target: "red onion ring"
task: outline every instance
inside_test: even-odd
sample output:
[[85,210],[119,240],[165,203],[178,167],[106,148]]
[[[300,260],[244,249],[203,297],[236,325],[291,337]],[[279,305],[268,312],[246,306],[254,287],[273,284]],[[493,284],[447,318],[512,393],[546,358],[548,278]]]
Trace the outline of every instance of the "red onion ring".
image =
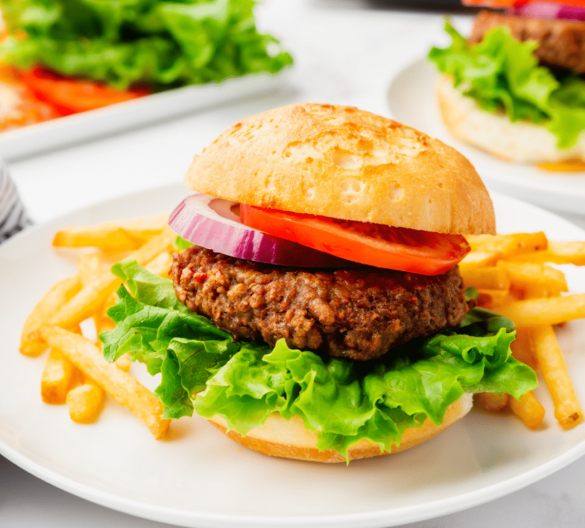
[[238,203],[213,197],[205,194],[195,194],[182,201],[170,215],[169,225],[175,233],[192,243],[232,257],[264,263],[285,266],[308,268],[342,268],[353,267],[358,264],[307,247],[300,244],[269,235],[241,223],[238,215],[233,210],[239,206]]
[[547,2],[534,2],[512,8],[512,14],[531,18],[550,19],[563,19],[585,21],[585,8],[580,7]]

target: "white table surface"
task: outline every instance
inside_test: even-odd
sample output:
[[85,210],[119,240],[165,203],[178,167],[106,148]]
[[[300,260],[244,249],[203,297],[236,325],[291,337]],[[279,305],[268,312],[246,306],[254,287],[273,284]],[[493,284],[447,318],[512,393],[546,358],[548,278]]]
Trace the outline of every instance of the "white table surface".
[[[258,8],[259,26],[279,36],[297,61],[285,85],[273,94],[248,99],[124,133],[12,162],[10,170],[28,211],[36,222],[43,222],[65,213],[123,194],[181,180],[193,156],[209,143],[224,129],[242,117],[288,103],[306,101],[351,104],[388,116],[385,96],[389,81],[403,66],[426,53],[431,43],[441,40],[442,17],[438,14],[374,8],[358,0],[270,0]],[[410,525],[417,528],[462,527],[493,528],[553,527],[564,528],[585,526],[585,458],[551,476],[507,497],[476,508],[437,519]],[[163,526],[158,523],[125,515],[75,497],[33,477],[0,456],[0,528],[30,527],[65,528],[116,526],[143,528]],[[585,218],[566,217],[585,228]],[[470,20],[462,16],[457,22],[464,24]]]

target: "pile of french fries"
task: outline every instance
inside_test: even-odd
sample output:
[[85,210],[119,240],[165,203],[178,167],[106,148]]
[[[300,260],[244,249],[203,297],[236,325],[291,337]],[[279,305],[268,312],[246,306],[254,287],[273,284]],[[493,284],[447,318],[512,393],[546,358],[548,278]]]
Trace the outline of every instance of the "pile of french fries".
[[[491,309],[511,319],[517,327],[517,338],[511,346],[515,358],[527,364],[540,373],[545,382],[553,402],[558,423],[565,428],[573,427],[583,419],[583,412],[568,373],[563,355],[556,338],[554,327],[579,318],[585,318],[585,294],[561,295],[569,290],[564,273],[550,264],[572,264],[580,266],[585,265],[585,242],[561,242],[549,241],[543,232],[490,236],[484,235],[467,237],[472,250],[459,266],[466,286],[473,286],[479,292],[478,305]],[[497,412],[509,409],[523,420],[528,427],[535,429],[542,423],[545,412],[543,407],[531,392],[517,400],[507,395],[484,393],[476,396],[475,402],[485,410]]]
[[[41,380],[41,397],[49,404],[66,404],[72,419],[81,423],[94,421],[99,414],[106,394],[137,416],[157,439],[163,438],[169,427],[169,420],[162,419],[162,406],[158,399],[129,374],[130,362],[126,356],[111,364],[103,358],[97,336],[102,331],[112,329],[113,324],[104,311],[116,301],[115,291],[122,282],[110,272],[111,263],[130,257],[157,275],[167,276],[171,261],[172,244],[176,236],[166,225],[168,215],[164,214],[130,220],[61,230],[55,236],[53,245],[58,248],[83,248],[77,258],[77,275],[59,281],[42,297],[24,323],[20,351],[27,356],[37,356],[50,348]],[[473,286],[479,293],[478,304],[510,318],[517,326],[517,340],[512,344],[513,356],[541,373],[551,394],[558,422],[564,427],[572,427],[583,419],[583,412],[577,398],[555,335],[554,326],[585,316],[585,294],[564,295],[568,290],[564,273],[550,264],[585,265],[585,242],[550,242],[543,233],[519,233],[521,234],[467,237],[472,250],[459,266],[466,286]],[[507,395],[484,393],[476,395],[476,403],[486,410],[499,412],[508,409],[521,418],[528,427],[537,428],[543,422],[544,408],[531,392],[517,400]],[[92,324],[93,332],[87,330],[87,322]]]
[[106,315],[105,310],[116,302],[115,291],[122,282],[110,272],[110,264],[131,256],[152,272],[161,276],[167,276],[172,257],[172,245],[176,236],[167,226],[168,213],[125,221],[108,223],[85,227],[72,227],[59,231],[55,236],[53,245],[58,248],[86,248],[77,257],[77,274],[56,283],[41,299],[27,318],[22,331],[20,350],[25,356],[37,356],[50,349],[41,378],[41,397],[48,404],[67,404],[71,419],[81,423],[94,421],[101,411],[106,394],[137,416],[150,430],[156,439],[162,439],[169,429],[169,420],[162,419],[162,404],[150,391],[129,374],[130,362],[126,356],[111,364],[103,358],[97,336],[101,331],[113,329],[113,323]]

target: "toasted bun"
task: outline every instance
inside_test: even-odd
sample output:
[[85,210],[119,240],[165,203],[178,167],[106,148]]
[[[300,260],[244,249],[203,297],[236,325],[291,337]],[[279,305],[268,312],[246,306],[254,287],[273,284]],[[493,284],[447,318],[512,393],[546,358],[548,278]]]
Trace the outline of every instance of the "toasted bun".
[[454,149],[418,131],[389,119],[351,107],[315,104],[295,104],[275,109],[243,120],[228,129],[211,145],[195,158],[185,177],[186,187],[192,190],[247,204],[309,214],[452,234],[478,234],[495,232],[495,220],[491,199],[476,171],[468,160]]
[[437,94],[442,118],[452,135],[460,140],[471,144],[494,155],[509,161],[534,164],[545,163],[557,163],[570,160],[579,160],[585,162],[585,133],[582,133],[577,144],[573,148],[560,150],[556,147],[557,138],[543,126],[524,121],[511,122],[504,112],[494,113],[482,110],[475,100],[462,94],[453,84],[452,77],[442,76],[437,86]]
[[[317,436],[305,428],[301,419],[295,416],[288,422],[278,414],[272,414],[266,421],[262,428],[254,429],[244,436],[232,430],[227,432],[227,425],[224,419],[218,416],[208,421],[231,439],[246,447],[267,455],[311,461],[328,463],[345,462],[345,458],[335,451],[331,450],[319,451],[316,446],[317,442]],[[472,406],[472,394],[466,394],[448,408],[443,423],[439,426],[434,425],[430,420],[426,420],[422,427],[407,429],[399,446],[392,449],[392,454],[415,446],[431,438],[446,429],[469,412]],[[349,449],[349,456],[351,460],[371,457],[390,453],[381,451],[378,445],[364,439]]]

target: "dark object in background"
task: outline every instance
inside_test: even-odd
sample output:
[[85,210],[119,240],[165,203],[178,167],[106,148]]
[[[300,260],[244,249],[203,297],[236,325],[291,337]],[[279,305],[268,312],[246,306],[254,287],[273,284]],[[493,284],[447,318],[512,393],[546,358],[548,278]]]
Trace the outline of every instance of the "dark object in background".
[[33,223],[27,216],[23,205],[19,197],[16,189],[10,177],[8,169],[4,163],[0,161],[0,243]]
[[369,0],[370,3],[380,8],[385,7],[392,8],[420,10],[441,11],[446,12],[477,13],[480,8],[466,6],[462,5],[461,0]]

